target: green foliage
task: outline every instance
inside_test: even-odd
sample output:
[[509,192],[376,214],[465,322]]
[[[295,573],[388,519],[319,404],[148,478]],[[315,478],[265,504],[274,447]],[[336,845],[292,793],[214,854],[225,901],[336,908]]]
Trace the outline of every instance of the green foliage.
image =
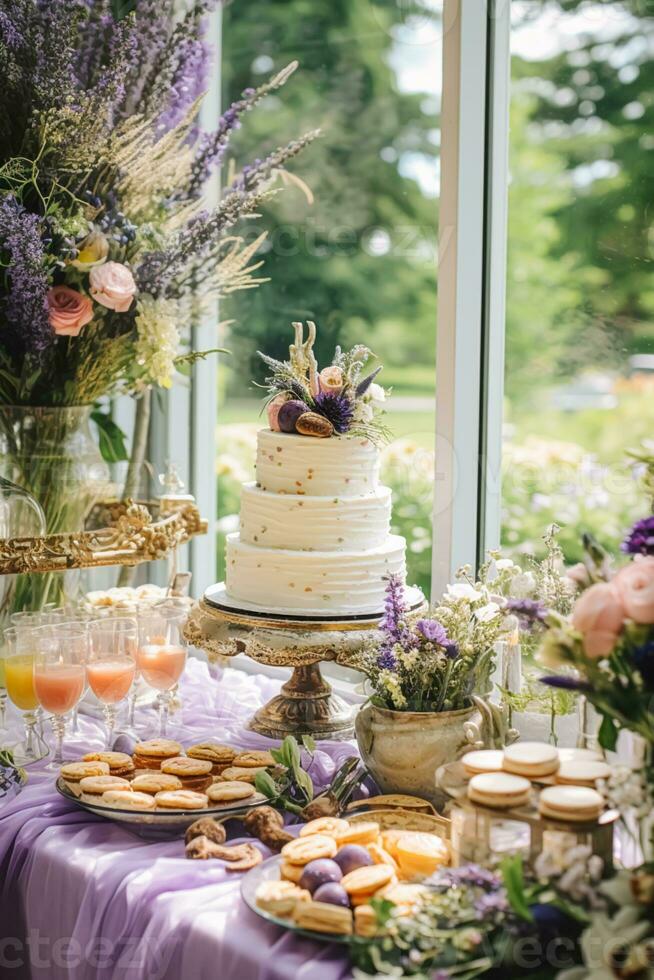
[[125,434],[113,420],[109,414],[96,409],[91,413],[91,418],[98,428],[100,451],[104,460],[109,463],[115,463],[127,460],[129,457],[125,443],[126,438]]

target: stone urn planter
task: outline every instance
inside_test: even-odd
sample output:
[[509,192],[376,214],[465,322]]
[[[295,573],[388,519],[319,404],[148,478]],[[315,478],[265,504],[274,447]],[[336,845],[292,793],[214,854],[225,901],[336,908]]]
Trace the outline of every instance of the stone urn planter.
[[503,745],[507,732],[502,730],[498,712],[482,698],[474,697],[471,706],[458,710],[442,712],[425,712],[395,711],[368,703],[358,713],[355,720],[355,728],[358,745],[363,761],[383,793],[398,793],[414,795],[430,800],[437,808],[442,808],[447,800],[446,795],[436,786],[435,775],[439,767],[456,760],[470,749]]

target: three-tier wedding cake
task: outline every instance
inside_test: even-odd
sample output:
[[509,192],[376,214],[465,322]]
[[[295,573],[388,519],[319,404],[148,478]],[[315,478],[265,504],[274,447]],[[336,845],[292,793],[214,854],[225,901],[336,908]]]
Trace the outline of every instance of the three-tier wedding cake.
[[379,483],[379,441],[384,431],[378,411],[384,392],[374,381],[376,371],[361,380],[361,371],[370,351],[361,346],[344,353],[337,349],[333,364],[319,372],[313,352],[315,326],[309,323],[309,338],[304,342],[302,324],[295,324],[296,338],[287,363],[263,357],[273,373],[267,380],[273,397],[268,406],[269,429],[260,430],[257,437],[256,482],[243,485],[239,532],[228,536],[226,550],[226,589],[229,597],[274,612],[312,616],[342,616],[381,613],[387,576],[405,577],[405,539],[390,532],[391,490]]

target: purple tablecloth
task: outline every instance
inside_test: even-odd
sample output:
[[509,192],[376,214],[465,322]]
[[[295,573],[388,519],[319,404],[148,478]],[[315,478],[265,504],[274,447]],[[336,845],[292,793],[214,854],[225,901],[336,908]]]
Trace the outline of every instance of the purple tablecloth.
[[[342,980],[350,975],[346,956],[338,945],[304,940],[266,923],[247,908],[240,897],[241,875],[226,872],[220,862],[185,861],[182,841],[147,842],[111,822],[91,816],[62,799],[54,790],[54,776],[36,766],[30,767],[28,784],[15,799],[0,804],[0,977],[53,980],[271,980]],[[186,744],[210,738],[249,747],[270,746],[270,741],[243,728],[252,713],[279,690],[279,682],[227,668],[216,680],[205,663],[191,659],[182,684],[182,709],[172,717],[169,734]],[[78,736],[68,739],[65,754],[73,759],[85,750],[102,746],[102,727],[95,720],[81,716]],[[346,743],[322,742],[312,774],[319,785],[353,748]],[[136,721],[151,736],[155,725],[154,711],[146,709]]]

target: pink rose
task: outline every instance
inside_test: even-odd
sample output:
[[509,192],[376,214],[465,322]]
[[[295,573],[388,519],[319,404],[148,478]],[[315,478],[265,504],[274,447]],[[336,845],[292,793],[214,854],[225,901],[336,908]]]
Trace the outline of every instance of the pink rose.
[[627,616],[637,623],[647,625],[654,624],[654,556],[638,557],[631,563],[620,570],[615,577],[612,584],[621,601]]
[[330,392],[338,395],[342,391],[344,382],[342,370],[336,366],[329,366],[320,371],[319,376],[319,381],[320,389],[324,392]]
[[67,286],[61,285],[50,289],[47,294],[47,301],[50,323],[57,335],[62,336],[78,336],[82,328],[93,319],[93,309],[91,300],[79,292]]
[[589,658],[596,659],[608,656],[615,647],[625,619],[625,612],[619,596],[613,586],[605,583],[597,583],[583,592],[575,604],[572,615],[572,625],[582,634],[585,653]]
[[270,429],[277,432],[281,431],[278,420],[279,412],[283,404],[284,404],[289,400],[289,396],[283,393],[276,396],[268,403],[267,410],[268,421]]
[[96,301],[102,305],[117,312],[125,312],[129,309],[136,291],[136,285],[131,272],[127,267],[120,263],[110,261],[91,269],[89,276],[91,294]]

